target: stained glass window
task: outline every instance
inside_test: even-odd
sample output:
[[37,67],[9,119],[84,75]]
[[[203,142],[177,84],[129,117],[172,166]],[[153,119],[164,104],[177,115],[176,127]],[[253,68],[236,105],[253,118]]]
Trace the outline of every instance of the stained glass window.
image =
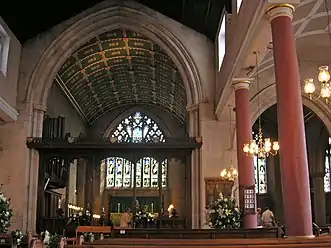
[[[105,162],[107,166],[106,187],[111,188],[129,188],[133,187],[134,183],[134,165],[128,160],[124,158],[118,157],[108,157]],[[158,183],[159,177],[159,162],[151,157],[145,157],[136,162],[136,188],[156,188],[160,185]],[[160,164],[162,165],[161,172],[161,181],[162,187],[167,187],[167,160],[165,160]]]
[[330,149],[326,150],[325,165],[324,185],[324,191],[327,192],[331,192],[331,163],[330,165],[331,159],[331,138],[329,138],[329,148]]
[[264,158],[258,158],[256,155],[254,158],[254,163],[255,181],[255,189],[257,194],[263,194],[267,193],[267,174],[266,159]]
[[137,112],[121,121],[121,122],[117,127],[113,133],[111,138],[116,138],[117,142],[137,143],[146,142],[165,142],[165,137],[163,133],[155,121],[150,118],[141,112]]
[[[162,187],[167,187],[167,169],[168,161],[164,160],[161,164],[161,168],[159,170],[159,162],[151,157],[145,157],[139,160],[135,165],[125,158],[117,157],[108,157],[105,162],[107,166],[106,187],[111,188],[129,188],[134,186],[134,174],[136,187],[143,188],[155,188],[159,186],[159,180],[160,180]],[[155,121],[154,121],[146,115],[140,112],[136,112],[120,122],[111,136],[112,138],[116,138],[117,142],[139,143],[142,142],[165,142],[165,136]],[[135,173],[133,172],[135,167]]]

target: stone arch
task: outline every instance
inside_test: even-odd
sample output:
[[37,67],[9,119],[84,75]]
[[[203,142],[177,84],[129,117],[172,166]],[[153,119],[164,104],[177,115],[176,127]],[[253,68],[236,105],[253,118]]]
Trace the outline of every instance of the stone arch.
[[172,135],[169,129],[164,122],[151,111],[145,108],[137,106],[129,109],[123,112],[116,117],[107,127],[103,134],[103,138],[108,138],[114,129],[119,125],[121,121],[132,114],[136,112],[141,112],[148,116],[149,117],[154,121],[155,121],[166,137],[171,137]]
[[168,29],[156,17],[143,12],[141,6],[136,6],[132,4],[118,3],[115,0],[116,6],[112,3],[108,6],[87,15],[71,25],[55,39],[42,55],[33,71],[30,79],[28,83],[25,99],[28,103],[32,101],[34,106],[42,106],[45,110],[46,106],[48,93],[54,80],[56,74],[69,55],[91,38],[103,32],[119,28],[126,28],[138,32],[159,44],[162,49],[169,55],[176,65],[183,79],[187,96],[187,105],[190,106],[203,101],[205,97],[200,76],[197,68],[191,56],[179,39]]
[[[254,123],[262,113],[272,106],[277,103],[276,94],[275,83],[273,83],[259,92],[260,98],[260,105],[259,109],[256,103],[258,94],[255,95],[251,100],[252,119],[252,123]],[[330,134],[331,134],[331,119],[327,116],[329,116],[329,114],[323,102],[319,101],[311,101],[310,99],[303,95],[302,98],[303,105],[304,105],[313,111],[322,121]]]

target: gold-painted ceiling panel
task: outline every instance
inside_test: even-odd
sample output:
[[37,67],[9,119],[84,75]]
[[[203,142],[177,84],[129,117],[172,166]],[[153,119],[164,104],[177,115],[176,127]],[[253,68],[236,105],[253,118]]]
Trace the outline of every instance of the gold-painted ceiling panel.
[[170,112],[179,120],[184,121],[186,113],[186,95],[184,86],[179,72],[172,60],[158,45],[151,40],[133,31],[118,29],[101,34],[88,41],[68,58],[59,71],[57,76],[58,82],[70,97],[72,101],[81,112],[88,122],[91,124],[102,115],[123,104],[130,104],[137,105],[141,104],[156,105]]

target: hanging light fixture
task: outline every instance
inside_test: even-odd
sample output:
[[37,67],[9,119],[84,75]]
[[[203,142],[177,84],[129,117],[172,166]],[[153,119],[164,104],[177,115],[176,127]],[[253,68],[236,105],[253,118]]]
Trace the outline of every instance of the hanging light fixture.
[[[325,65],[318,67],[319,71],[317,78],[320,84],[320,92],[319,92],[317,97],[313,99],[313,94],[316,90],[316,87],[313,78],[308,78],[304,79],[304,92],[309,95],[310,99],[315,101],[321,98],[327,103],[328,103],[330,96],[331,98],[331,93],[330,76],[329,67],[326,65]],[[327,14],[327,29],[329,38],[329,42],[331,46],[331,36],[330,17],[328,7],[326,3],[326,1],[324,1],[325,11]]]
[[225,180],[234,181],[235,181],[238,176],[238,170],[234,168],[233,167],[233,163],[232,154],[233,150],[232,137],[232,112],[233,106],[229,105],[228,104],[229,110],[229,141],[230,147],[227,151],[231,152],[230,157],[230,169],[223,169],[220,173],[220,177]]
[[[261,116],[259,116],[258,121],[258,132],[257,136],[250,141],[250,143],[244,144],[243,148],[243,152],[247,155],[252,156],[256,156],[259,158],[265,158],[271,155],[275,156],[278,152],[280,147],[278,142],[276,141],[272,142],[270,138],[264,138],[263,135],[262,127],[261,122]],[[258,52],[254,52],[254,53],[256,57],[256,74],[257,92],[258,92],[257,96],[258,112],[259,110],[259,78],[258,57]]]
[[324,99],[324,100],[327,104],[331,95],[331,89],[329,81],[330,81],[330,74],[328,66],[320,66],[319,69],[318,80],[320,83],[320,92],[317,98],[313,98],[313,94],[316,90],[316,89],[313,78],[306,78],[304,81],[304,90],[306,94],[308,94],[310,99],[313,100],[317,100],[320,98]]
[[223,179],[233,181],[238,177],[238,173],[237,169],[236,169],[232,167],[229,169],[223,169],[220,174],[220,177]]

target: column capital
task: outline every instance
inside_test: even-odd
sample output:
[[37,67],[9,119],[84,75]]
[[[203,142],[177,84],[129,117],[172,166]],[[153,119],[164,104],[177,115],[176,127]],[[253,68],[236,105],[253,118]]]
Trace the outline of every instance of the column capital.
[[285,4],[277,4],[271,5],[267,8],[266,13],[270,23],[273,19],[274,19],[281,16],[289,17],[292,21],[293,17],[293,14],[295,10],[295,8],[293,5],[283,3]]
[[250,84],[251,84],[249,80],[233,80],[232,87],[233,87],[235,91],[242,89],[249,90],[249,88]]

